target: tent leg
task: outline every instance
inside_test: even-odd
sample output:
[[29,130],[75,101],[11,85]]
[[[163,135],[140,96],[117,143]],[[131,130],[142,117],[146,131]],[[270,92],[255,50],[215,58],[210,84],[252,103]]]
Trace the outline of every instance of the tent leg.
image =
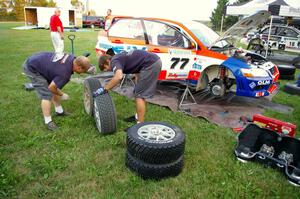
[[269,47],[269,43],[270,39],[272,26],[273,20],[273,15],[271,15],[270,25],[269,30],[267,42],[266,53],[265,54],[265,58],[269,57],[268,56]]

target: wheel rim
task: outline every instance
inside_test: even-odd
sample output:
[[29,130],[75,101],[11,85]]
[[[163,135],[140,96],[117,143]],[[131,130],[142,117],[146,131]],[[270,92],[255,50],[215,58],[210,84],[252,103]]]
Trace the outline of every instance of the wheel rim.
[[101,122],[99,110],[97,104],[95,100],[94,103],[94,115],[96,123],[96,125],[98,129],[99,132],[101,132]]
[[84,88],[84,106],[85,110],[89,115],[91,111],[91,105],[90,98],[91,98],[89,90],[86,85]]
[[220,85],[215,85],[212,87],[212,91],[213,95],[218,96],[222,95],[221,94],[221,91],[222,89]]
[[138,129],[137,133],[140,138],[150,143],[167,143],[172,141],[176,134],[174,130],[171,128],[163,125],[155,124],[151,124],[143,126],[142,127]]

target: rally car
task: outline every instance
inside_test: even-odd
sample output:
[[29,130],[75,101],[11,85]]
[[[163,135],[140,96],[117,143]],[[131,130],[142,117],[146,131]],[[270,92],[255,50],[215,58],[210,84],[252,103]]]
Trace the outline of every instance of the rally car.
[[197,21],[180,22],[164,19],[117,16],[113,16],[108,20],[105,28],[107,32],[99,34],[96,49],[97,54],[101,55],[110,50],[117,54],[123,51],[129,51],[139,49],[155,53],[162,59],[162,69],[159,76],[159,80],[169,81],[178,80],[186,82],[190,85],[197,91],[206,89],[214,96],[219,97],[224,96],[227,90],[234,90],[238,96],[257,97],[267,96],[276,89],[276,82],[279,76],[278,70],[276,66],[261,56],[235,47],[232,44],[233,39],[242,36],[254,27],[266,22],[269,16],[269,12],[260,12],[250,17],[242,20],[235,25],[221,37],[211,29],[205,25]]

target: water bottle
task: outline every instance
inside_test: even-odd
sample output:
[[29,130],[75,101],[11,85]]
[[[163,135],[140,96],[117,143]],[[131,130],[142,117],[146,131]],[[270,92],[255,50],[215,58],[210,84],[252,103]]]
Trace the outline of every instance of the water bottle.
[[104,93],[105,91],[106,90],[102,87],[101,87],[98,89],[94,92],[93,91],[93,96],[94,98]]

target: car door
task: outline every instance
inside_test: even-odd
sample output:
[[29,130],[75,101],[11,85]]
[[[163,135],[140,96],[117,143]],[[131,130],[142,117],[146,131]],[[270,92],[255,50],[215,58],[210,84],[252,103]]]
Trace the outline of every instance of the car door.
[[140,50],[147,50],[146,45],[144,31],[142,23],[140,19],[129,18],[121,18],[114,22],[112,26],[109,28],[108,33],[108,38],[109,42],[115,53],[119,53],[123,51],[127,51],[139,49]]
[[144,20],[145,29],[147,38],[146,39],[148,51],[155,53],[161,58],[162,62],[162,68],[161,73],[159,79],[162,80],[180,80],[188,78],[189,72],[192,68],[193,62],[193,55],[196,50],[189,38],[178,28],[174,26],[160,21]]
[[281,35],[283,39],[281,39],[285,42],[286,46],[286,47],[297,48],[298,46],[298,33],[290,28],[286,27],[282,27],[280,32],[279,33],[280,37]]

